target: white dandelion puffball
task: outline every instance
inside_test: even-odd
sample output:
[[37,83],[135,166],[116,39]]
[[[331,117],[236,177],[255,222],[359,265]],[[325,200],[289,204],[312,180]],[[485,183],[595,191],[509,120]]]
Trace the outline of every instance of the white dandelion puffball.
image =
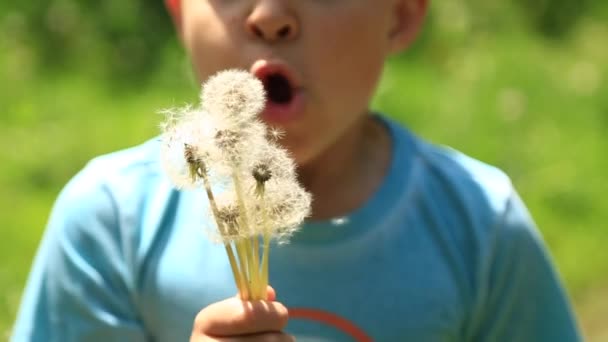
[[219,72],[210,78],[203,85],[201,96],[203,109],[214,115],[220,115],[232,120],[236,123],[241,123],[249,121],[255,118],[263,109],[265,105],[265,94],[264,87],[261,81],[248,72],[242,70],[232,69]]
[[202,185],[199,173],[206,171],[213,160],[218,158],[218,152],[211,139],[215,133],[216,124],[213,117],[200,110],[185,107],[184,108],[165,111],[166,119],[161,125],[162,135],[161,133],[160,160],[166,173],[175,186],[179,189],[193,189]]
[[266,170],[271,178],[275,180],[280,179],[288,181],[297,182],[295,171],[295,163],[286,150],[273,142],[267,141],[263,144],[260,144],[253,153],[249,155],[248,164],[248,168],[252,171],[254,178],[259,169]]
[[191,131],[190,126],[182,123],[174,126],[166,127],[161,137],[160,157],[162,166],[172,182],[178,189],[193,189],[199,185],[198,177],[186,159],[185,155],[187,146],[192,146],[194,136]]
[[[264,203],[255,214],[255,223],[264,227],[264,220],[269,220],[269,226],[264,229],[270,229],[270,233],[274,239],[281,243],[287,242],[291,235],[299,229],[301,224],[310,214],[312,198],[310,194],[306,191],[295,181],[278,179],[273,181],[272,179],[267,182],[264,198]],[[260,211],[266,209],[266,214]]]
[[240,125],[238,127],[230,126],[230,124],[225,122],[224,118],[220,116],[215,116],[217,120],[225,124],[217,128],[213,138],[216,148],[222,153],[222,157],[218,159],[218,163],[226,163],[229,165],[239,165],[251,155],[256,153],[255,151],[266,144],[266,126],[258,120],[253,120],[246,124]]
[[211,205],[206,207],[207,211],[206,214],[210,217],[214,217],[214,220],[205,220],[205,232],[207,236],[212,242],[225,244],[235,240],[241,238],[240,213],[237,200],[232,188],[230,191],[223,190],[215,196],[215,203],[217,211],[214,211]]
[[214,75],[203,86],[201,107],[189,106],[165,111],[165,120],[161,125],[161,136],[160,157],[163,168],[175,186],[180,189],[205,189],[208,214],[215,220],[206,220],[207,231],[212,241],[228,244],[261,236],[284,242],[295,232],[310,213],[311,195],[302,188],[298,182],[295,163],[287,151],[278,144],[281,134],[278,130],[269,129],[257,116],[265,105],[264,88],[259,80],[246,71],[226,70]]

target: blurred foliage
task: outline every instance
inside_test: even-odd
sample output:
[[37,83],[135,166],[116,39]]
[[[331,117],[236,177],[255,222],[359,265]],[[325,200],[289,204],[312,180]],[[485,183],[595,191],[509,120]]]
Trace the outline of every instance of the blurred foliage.
[[[606,329],[596,316],[608,315],[608,309],[596,303],[608,303],[608,202],[605,198],[608,191],[608,95],[608,2],[599,0],[516,0],[432,0],[432,9],[422,36],[409,52],[391,59],[374,105],[405,123],[417,133],[433,141],[452,146],[507,171],[530,208],[556,260],[569,291],[577,298],[577,307],[587,328]],[[92,157],[142,142],[157,133],[158,109],[196,100],[198,91],[162,1],[121,1],[52,0],[48,1],[0,1],[0,146],[0,219],[3,239],[0,247],[0,339],[11,324],[29,267],[54,198],[66,182]],[[585,299],[592,292],[593,300]]]
[[[0,21],[4,26],[4,34],[18,38],[32,48],[36,61],[45,68],[72,68],[76,65],[86,64],[90,59],[103,61],[97,71],[123,82],[142,82],[160,62],[158,51],[162,50],[170,40],[174,40],[174,30],[162,1],[138,0],[110,0],[99,2],[83,0],[54,0],[40,2],[26,1],[0,4]],[[576,1],[562,0],[517,0],[513,2],[502,0],[442,0],[441,8],[445,17],[440,22],[431,17],[431,22],[440,25],[431,25],[427,31],[432,37],[434,32],[453,31],[475,31],[481,28],[497,31],[512,30],[514,26],[521,25],[532,28],[537,34],[550,38],[562,38],[574,29],[579,21],[586,16],[605,15],[608,11],[608,3],[600,0],[580,0]]]
[[16,35],[30,46],[37,62],[45,68],[72,68],[76,65],[84,65],[89,59],[104,61],[99,67],[102,73],[124,81],[141,82],[157,67],[160,60],[158,52],[162,50],[169,40],[174,38],[174,31],[162,1],[135,0],[131,1],[116,0],[96,1],[74,0],[55,0],[40,2],[16,2],[13,7],[2,12],[0,18],[8,27],[5,32],[10,35]]

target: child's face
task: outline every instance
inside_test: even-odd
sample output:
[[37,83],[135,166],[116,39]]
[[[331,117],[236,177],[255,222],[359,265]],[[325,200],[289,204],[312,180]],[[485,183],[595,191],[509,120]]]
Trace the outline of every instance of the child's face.
[[314,159],[357,127],[356,123],[365,114],[381,73],[386,56],[404,47],[413,35],[423,14],[426,1],[418,0],[419,12],[411,12],[408,0],[182,0],[179,29],[198,78],[202,81],[221,69],[238,68],[249,70],[265,83],[269,103],[261,117],[269,124],[280,127],[286,134],[282,142],[292,153],[297,162],[302,165]]

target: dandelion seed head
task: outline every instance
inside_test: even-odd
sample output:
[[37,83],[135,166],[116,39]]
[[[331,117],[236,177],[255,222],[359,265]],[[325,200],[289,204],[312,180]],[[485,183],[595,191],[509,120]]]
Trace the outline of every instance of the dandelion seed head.
[[192,189],[200,186],[202,173],[208,172],[208,165],[213,158],[217,158],[217,150],[208,137],[213,133],[213,118],[202,111],[188,107],[166,111],[166,119],[161,125],[161,136],[160,159],[163,168],[175,186],[179,189]]
[[223,154],[218,158],[218,162],[222,162],[231,166],[240,165],[258,150],[261,146],[265,145],[265,137],[266,128],[264,124],[258,121],[254,120],[247,125],[243,125],[240,129],[230,128],[217,130],[214,137],[214,141],[217,148]]
[[270,169],[268,164],[262,163],[260,163],[255,165],[252,171],[252,174],[256,182],[264,184],[266,182],[272,177],[272,172]]
[[267,164],[263,163],[259,163],[254,166],[251,173],[256,182],[255,191],[255,195],[258,197],[263,196],[265,191],[265,183],[272,178],[272,172]]
[[[256,208],[255,215],[256,224],[259,226],[264,226],[264,214],[267,217],[270,224],[264,229],[270,229],[272,237],[280,243],[285,243],[299,228],[302,223],[310,214],[311,196],[297,182],[286,180],[273,180],[266,183],[264,196],[262,205]],[[267,210],[266,214],[261,211]]]
[[187,125],[179,125],[179,124],[165,130],[161,137],[160,160],[165,171],[175,186],[179,189],[191,189],[199,185],[199,181],[192,172],[192,165],[185,159],[185,146],[188,146],[192,141],[192,136],[189,131]]
[[215,199],[218,211],[215,213],[211,212],[211,207],[209,214],[216,216],[212,224],[208,224],[206,228],[207,234],[211,241],[222,243],[229,243],[233,241],[245,238],[249,238],[261,233],[258,228],[242,226],[244,217],[248,216],[248,213],[254,210],[251,208],[252,202],[245,201],[245,214],[239,204],[234,188],[229,187],[218,195]]
[[233,69],[222,71],[209,78],[203,86],[201,95],[203,108],[214,115],[223,116],[235,122],[246,122],[255,118],[265,106],[265,92],[262,82],[247,71]]
[[218,220],[223,226],[224,231],[221,233],[225,239],[227,238],[231,239],[240,236],[239,229],[239,225],[240,213],[237,205],[230,205],[219,208],[218,215]]
[[[310,212],[311,197],[297,182],[294,162],[287,151],[279,146],[277,142],[283,135],[277,128],[270,129],[256,117],[264,105],[264,89],[261,82],[246,71],[231,70],[217,73],[205,83],[201,94],[203,101],[201,108],[185,107],[164,111],[166,119],[161,125],[161,163],[177,188],[193,188],[204,187],[209,195],[208,215],[216,220],[205,220],[209,238],[213,241],[227,243],[268,233],[279,242],[285,242],[297,229]],[[211,190],[211,184],[223,186],[219,194]]]
[[208,220],[204,220],[204,231],[208,238],[210,240],[215,243],[225,244],[233,241],[239,237],[238,215],[239,215],[236,197],[229,187],[220,191],[216,190],[217,193],[214,200],[215,202],[217,211],[214,211],[211,201],[206,208],[206,212],[202,214],[210,219]]
[[269,172],[273,178],[277,178],[293,182],[296,182],[295,168],[295,164],[288,151],[275,143],[267,141],[264,143],[258,145],[254,153],[250,155],[251,158],[249,162],[252,170],[263,167],[269,170]]
[[242,138],[241,132],[235,130],[225,129],[224,130],[220,130],[216,132],[215,139],[216,143],[219,148],[225,151],[229,151],[237,148],[238,145]]

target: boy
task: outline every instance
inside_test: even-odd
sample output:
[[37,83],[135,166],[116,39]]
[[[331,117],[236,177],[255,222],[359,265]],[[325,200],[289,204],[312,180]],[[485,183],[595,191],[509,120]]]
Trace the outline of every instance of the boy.
[[206,204],[199,193],[174,191],[159,167],[157,140],[135,148],[95,159],[67,185],[57,202],[31,274],[13,337],[14,341],[216,341],[290,341],[293,335],[303,341],[580,341],[569,305],[531,218],[504,173],[451,150],[429,145],[388,119],[369,113],[368,106],[387,56],[406,48],[418,32],[427,9],[427,0],[181,0],[168,3],[177,28],[200,81],[222,69],[247,68],[265,84],[268,100],[262,120],[287,132],[282,142],[297,162],[300,181],[313,194],[313,216],[287,246],[272,247],[270,280],[282,303],[277,302],[274,290],[269,288],[268,301],[244,302],[234,297],[235,289],[224,249],[201,238],[199,214]]

